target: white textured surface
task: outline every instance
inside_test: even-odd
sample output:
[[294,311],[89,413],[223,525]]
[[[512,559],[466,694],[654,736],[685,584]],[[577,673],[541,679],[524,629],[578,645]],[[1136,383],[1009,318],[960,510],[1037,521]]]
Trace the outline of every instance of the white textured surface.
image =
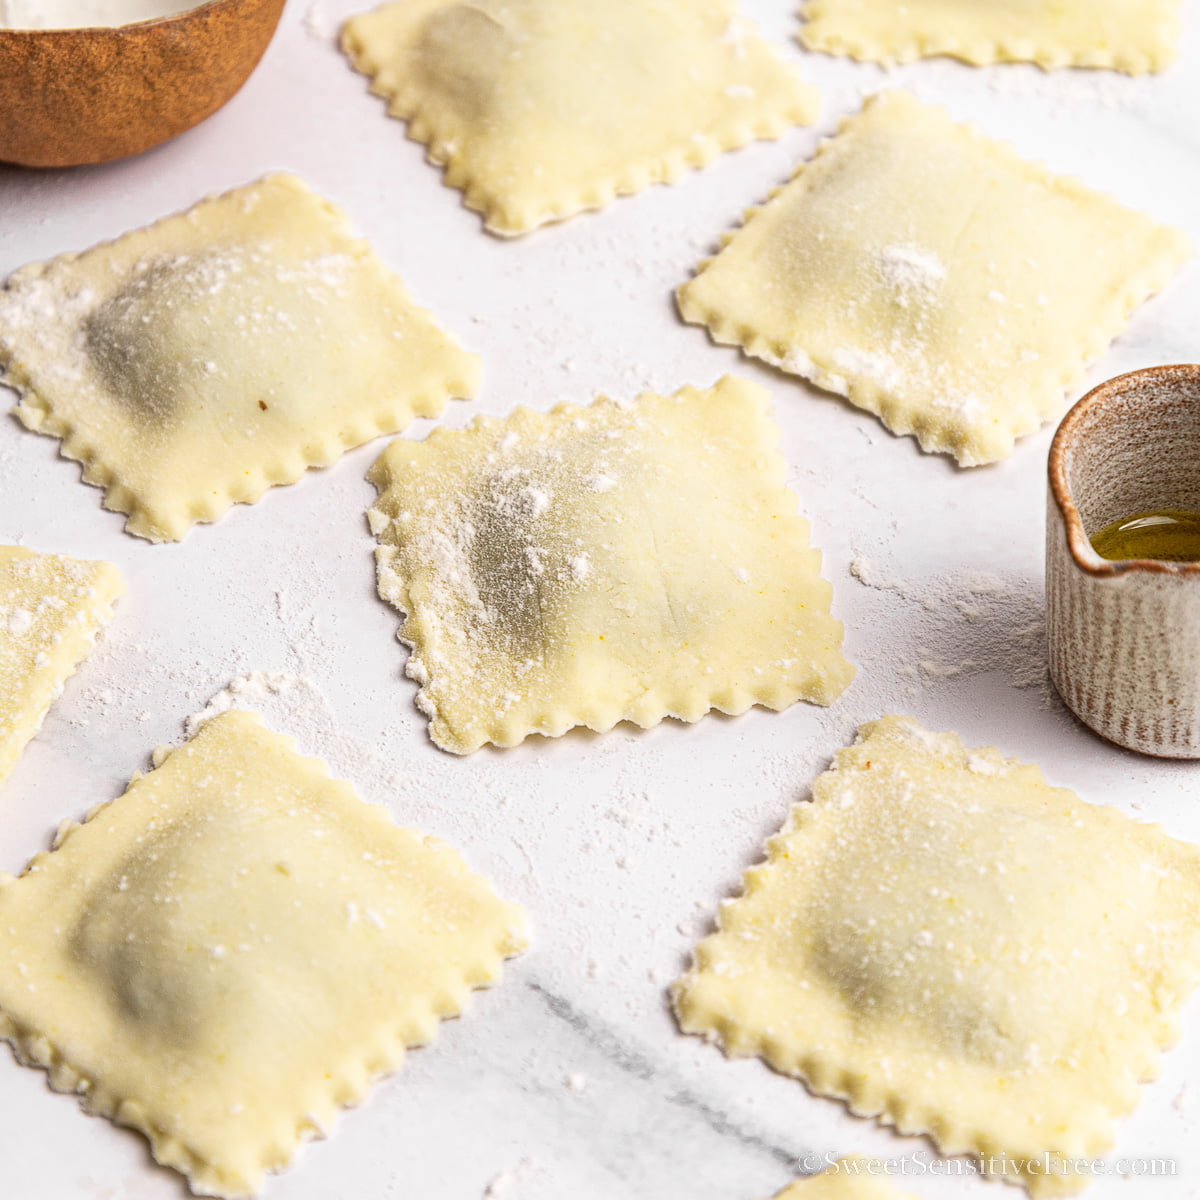
[[[73,680],[0,795],[0,869],[17,871],[59,822],[110,796],[230,680],[257,670],[285,675],[245,685],[245,696],[401,819],[446,837],[535,917],[536,948],[356,1112],[269,1188],[271,1200],[757,1200],[783,1185],[808,1151],[930,1155],[921,1139],[898,1139],[753,1062],[729,1063],[714,1049],[676,1034],[663,995],[716,906],[854,724],[892,708],[1043,764],[1049,779],[1200,840],[1199,766],[1143,760],[1102,743],[1068,717],[1047,690],[1040,630],[1045,457],[1051,431],[1026,440],[1005,465],[962,473],[838,400],[717,347],[676,320],[669,292],[731,223],[813,149],[818,131],[797,129],[778,144],[752,146],[682,180],[511,244],[487,237],[328,40],[354,0],[291,3],[263,66],[226,110],[176,142],[132,161],[77,172],[0,171],[0,271],[114,235],[272,168],[293,168],[341,204],[423,303],[485,359],[485,389],[477,405],[453,404],[446,421],[460,426],[474,413],[704,383],[735,369],[773,389],[788,459],[861,674],[838,706],[587,736],[452,759],[428,744],[389,609],[374,598],[365,473],[382,442],[167,547],[129,539],[53,443],[0,420],[0,540],[118,562],[131,588],[100,648]],[[892,76],[1053,166],[1200,235],[1200,2],[1188,0],[1185,59],[1161,80],[926,62]],[[0,1196],[7,1200],[168,1200],[183,1194],[177,1178],[150,1165],[142,1140],[91,1118],[0,1051]],[[1191,1007],[1187,1036],[1120,1135],[1119,1155],[1180,1157],[1174,1180],[1101,1179],[1087,1194],[1101,1200],[1200,1199],[1200,1007]],[[1200,264],[1145,310],[1093,376],[1199,356]],[[824,91],[823,134],[884,72],[792,51]],[[780,42],[797,32],[793,0],[758,0],[746,6]],[[1009,1195],[977,1182],[927,1178],[907,1184],[924,1197]]]

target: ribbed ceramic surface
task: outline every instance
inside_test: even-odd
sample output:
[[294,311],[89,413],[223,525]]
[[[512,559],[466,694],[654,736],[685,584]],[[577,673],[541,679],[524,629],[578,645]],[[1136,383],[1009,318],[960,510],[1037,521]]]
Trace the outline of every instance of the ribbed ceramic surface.
[[1051,450],[1047,537],[1046,599],[1049,661],[1052,678],[1067,705],[1089,726],[1111,741],[1139,752],[1166,757],[1200,758],[1200,564],[1171,564],[1141,561],[1109,563],[1094,553],[1088,537],[1116,519],[1159,508],[1200,508],[1200,366],[1153,368],[1108,382],[1080,401],[1064,421]]

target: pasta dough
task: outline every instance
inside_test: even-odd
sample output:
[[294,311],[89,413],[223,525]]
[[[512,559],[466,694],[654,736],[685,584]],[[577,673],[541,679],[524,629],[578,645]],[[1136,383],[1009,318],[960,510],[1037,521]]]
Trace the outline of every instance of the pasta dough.
[[407,616],[399,635],[413,650],[407,673],[422,684],[417,703],[430,716],[432,740],[445,749],[464,754],[487,742],[510,747],[534,732],[554,737],[579,724],[603,732],[623,719],[648,727],[668,716],[694,722],[712,708],[738,714],[756,703],[779,710],[801,699],[829,705],[854,675],[841,653],[842,626],[829,615],[831,588],[819,575],[820,554],[809,548],[808,523],[797,515],[763,388],[726,378],[710,390],[684,389],[671,398],[646,394],[630,405],[603,399],[587,408],[562,405],[546,415],[521,408],[503,421],[480,419],[466,433],[436,429],[425,443],[394,440],[369,475],[382,494],[368,517],[378,539],[379,593]]
[[738,12],[734,0],[452,0],[396,0],[346,23],[341,42],[356,69],[372,77],[372,91],[389,99],[389,113],[409,122],[409,136],[427,145],[430,161],[446,167],[446,184],[463,190],[467,206],[484,214],[486,227],[497,234],[515,235],[677,176],[753,139],[778,137],[789,125],[813,123],[818,111],[816,94]]
[[1154,1076],[1161,1049],[1175,1040],[1182,1002],[1200,979],[1200,849],[1046,784],[1038,768],[1001,757],[994,749],[967,751],[957,735],[930,733],[908,718],[890,716],[868,723],[813,786],[813,801],[796,806],[786,829],[769,843],[767,862],[747,872],[742,896],[723,905],[718,932],[698,945],[693,968],[674,987],[674,1001],[683,1030],[717,1038],[730,1055],[760,1055],[778,1070],[801,1077],[815,1093],[844,1099],[857,1115],[877,1115],[904,1133],[929,1133],[945,1154],[985,1154],[992,1170],[1015,1177],[1037,1196],[1074,1194],[1088,1182],[1070,1161],[1099,1153],[1111,1143],[1113,1119],[1136,1106],[1139,1082]]
[[909,1194],[900,1192],[877,1167],[874,1161],[855,1156],[840,1159],[826,1170],[815,1176],[799,1180],[777,1194],[774,1200],[917,1200]]
[[447,845],[394,825],[383,808],[361,803],[348,783],[332,780],[320,761],[298,757],[288,739],[265,730],[256,714],[232,711],[214,718],[115,801],[59,835],[54,851],[36,857],[22,878],[0,877],[0,1030],[24,1062],[46,1068],[55,1089],[79,1091],[87,1108],[145,1133],[159,1162],[185,1173],[197,1194],[243,1197],[260,1189],[265,1171],[284,1167],[301,1138],[329,1129],[339,1107],[361,1100],[375,1077],[398,1066],[406,1048],[430,1041],[440,1019],[461,1013],[471,989],[495,982],[502,960],[525,946],[522,910],[500,900]]
[[1176,56],[1180,29],[1179,0],[986,0],[904,0],[808,0],[801,9],[807,21],[800,38],[807,48],[890,65],[932,55],[952,55],[974,65],[1016,61],[1032,61],[1044,68],[1075,67],[1111,68],[1133,74],[1163,70]]
[[346,217],[292,176],[275,174],[88,251],[26,266],[0,292],[0,379],[21,393],[16,415],[31,429],[63,439],[63,454],[84,463],[84,480],[106,488],[105,506],[129,514],[127,530],[154,541],[181,539],[195,521],[215,521],[233,502],[254,503],[270,485],[295,482],[309,466],[327,466],[349,448],[407,425],[414,416],[438,416],[451,395],[470,396],[478,385],[478,363],[437,328],[364,242],[350,238]]
[[38,553],[16,546],[0,546],[0,784],[8,776],[26,744],[37,733],[53,700],[60,694],[64,683],[89,652],[101,628],[111,620],[113,604],[126,588],[115,565]]
[[875,414],[896,434],[915,434],[924,450],[952,453],[962,466],[975,466],[1009,456],[1017,439],[1061,415],[1066,392],[1123,328],[1133,308],[1166,283],[1191,251],[1186,236],[1043,168],[901,91],[875,97],[780,190],[677,293],[684,319],[707,326],[713,337],[833,391]]

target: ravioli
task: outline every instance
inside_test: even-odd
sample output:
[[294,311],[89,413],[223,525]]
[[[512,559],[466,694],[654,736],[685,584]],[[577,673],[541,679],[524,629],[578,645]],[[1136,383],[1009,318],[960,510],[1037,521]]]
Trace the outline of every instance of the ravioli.
[[427,145],[430,161],[445,167],[447,185],[463,189],[466,206],[482,213],[489,231],[514,236],[678,176],[754,139],[779,137],[791,124],[810,124],[817,118],[817,95],[739,13],[733,0],[489,0],[395,0],[345,23],[341,44],[356,69],[372,78],[372,91],[389,101],[389,113],[409,122],[409,136]]
[[858,1156],[849,1156],[840,1159],[817,1175],[796,1181],[775,1196],[773,1200],[917,1200],[910,1194],[899,1191],[887,1177],[884,1163]]
[[856,1114],[877,1116],[903,1133],[928,1133],[946,1155],[974,1153],[1039,1197],[1075,1194],[1090,1178],[1071,1165],[1110,1146],[1114,1119],[1136,1107],[1139,1083],[1154,1077],[1161,1050],[1176,1040],[1182,1003],[1200,979],[1200,849],[1046,784],[1038,768],[1001,757],[994,749],[968,751],[956,735],[930,733],[908,718],[888,716],[863,726],[853,747],[841,751],[768,849],[767,861],[747,872],[742,896],[723,905],[717,933],[698,944],[693,967],[672,989],[681,1028],[719,1040],[729,1055],[760,1055],[776,1070],[802,1078],[815,1094],[843,1099]]
[[503,420],[481,419],[464,433],[438,429],[424,443],[394,440],[368,476],[381,493],[369,516],[376,537],[380,595],[406,615],[399,637],[413,649],[407,672],[422,685],[417,703],[431,719],[430,736],[443,749],[465,754],[488,742],[511,747],[533,732],[555,737],[580,724],[601,732],[626,719],[647,728],[668,716],[694,722],[711,709],[740,714],[755,703],[779,710],[801,699],[829,705],[850,682],[854,670],[841,655],[842,625],[830,616],[831,587],[819,576],[820,558],[788,487],[764,388],[728,377],[709,390],[686,388],[668,398],[646,393],[631,404],[602,399],[589,407],[562,405],[545,415],[522,408]]
[[525,947],[524,913],[501,899],[446,844],[394,825],[383,808],[362,803],[348,783],[332,780],[321,762],[297,756],[290,740],[267,730],[255,714],[237,711],[216,716],[117,799],[61,833],[52,852],[38,855],[21,878],[0,877],[0,1031],[24,1063],[46,1068],[55,1089],[79,1092],[87,1109],[145,1133],[158,1162],[184,1173],[197,1194],[231,1197],[257,1193],[267,1171],[284,1167],[301,1139],[329,1130],[340,1106],[361,1101],[376,1077],[399,1066],[406,1047],[428,1043],[441,1019],[461,1013],[470,990],[496,981],[502,958]]
[[308,467],[329,465],[350,447],[405,427],[415,416],[439,416],[451,396],[470,396],[478,385],[479,361],[459,348],[408,295],[366,243],[351,237],[345,216],[292,175],[273,175],[86,252],[24,267],[0,291],[0,380],[18,392],[17,416],[31,429],[62,439],[63,454],[84,464],[84,480],[105,488],[105,506],[129,514],[127,530],[153,541],[179,541],[196,521],[214,521],[234,503],[253,503],[272,485],[295,482]]
[[100,630],[111,621],[114,603],[126,590],[118,569],[111,563],[79,560],[63,556],[36,553],[23,547],[0,546],[0,784],[8,776],[25,746],[41,726],[49,708],[67,680],[90,651]]
[[963,467],[990,463],[1011,455],[1016,440],[1062,415],[1067,393],[1125,325],[1133,309],[1165,284],[1192,252],[1187,237],[1072,181],[1019,158],[1012,150],[902,91],[875,96],[764,207],[748,212],[744,226],[677,291],[682,317],[707,327],[713,338],[849,398],[899,435],[913,434],[925,451],[951,453]]
[[1164,70],[1177,56],[1180,27],[1180,0],[987,0],[904,0],[806,0],[801,9],[806,21],[800,39],[808,49],[891,65],[933,55],[950,55],[976,65],[1004,62],[1032,62],[1046,69],[1066,67],[1110,68],[1133,75]]

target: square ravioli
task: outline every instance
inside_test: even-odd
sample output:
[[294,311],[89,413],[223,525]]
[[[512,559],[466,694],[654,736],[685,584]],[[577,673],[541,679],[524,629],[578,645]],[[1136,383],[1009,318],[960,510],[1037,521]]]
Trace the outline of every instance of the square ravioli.
[[918,1200],[910,1194],[899,1191],[886,1176],[886,1163],[858,1156],[849,1156],[838,1160],[817,1175],[796,1181],[775,1196],[773,1200]]
[[114,602],[126,589],[118,569],[109,563],[36,553],[22,547],[0,546],[0,784],[8,776],[26,744],[38,731],[52,702],[61,693],[64,683],[87,656],[100,630],[111,620]]
[[1001,62],[1032,62],[1046,69],[1066,67],[1112,68],[1132,75],[1163,70],[1176,56],[1180,30],[1180,0],[987,0],[904,0],[809,0],[801,7],[806,23],[800,39],[808,49],[891,65],[929,56],[950,55],[977,66]]
[[62,454],[82,462],[84,480],[105,488],[105,507],[129,514],[128,531],[154,541],[179,540],[196,521],[214,521],[234,503],[254,503],[271,485],[293,483],[310,467],[328,465],[349,448],[406,426],[416,416],[438,416],[451,396],[471,396],[478,383],[479,363],[441,332],[365,242],[351,237],[346,216],[292,175],[273,175],[84,252],[29,265],[15,273],[0,291],[0,380],[20,393],[16,413],[29,428],[62,439]]
[[60,833],[53,851],[37,856],[21,878],[0,877],[0,1031],[24,1063],[45,1067],[56,1090],[80,1092],[85,1108],[145,1133],[158,1162],[184,1173],[197,1194],[234,1197],[259,1191],[266,1171],[284,1167],[302,1139],[330,1128],[340,1106],[361,1101],[375,1077],[398,1067],[406,1048],[430,1041],[440,1019],[460,1014],[471,990],[496,981],[502,958],[525,947],[523,912],[500,899],[446,844],[394,825],[384,808],[361,802],[349,784],[331,779],[321,761],[299,757],[289,739],[266,730],[255,713],[230,712],[211,719],[188,744],[159,756],[157,769],[134,780],[126,793]]
[[372,78],[372,91],[389,100],[389,113],[409,122],[409,136],[427,145],[429,160],[446,168],[446,185],[463,189],[466,206],[483,213],[487,229],[500,235],[516,235],[678,176],[754,139],[779,137],[789,125],[813,123],[819,110],[816,94],[738,12],[735,0],[603,0],[396,0],[346,22],[341,43],[356,69]]
[[729,1055],[760,1055],[776,1070],[802,1078],[815,1094],[844,1099],[855,1114],[879,1117],[903,1133],[929,1133],[944,1154],[977,1154],[982,1170],[1021,1182],[1036,1196],[1073,1195],[1090,1177],[1070,1165],[1111,1145],[1113,1120],[1136,1107],[1139,1083],[1155,1076],[1160,1052],[1177,1038],[1182,1003],[1200,979],[1200,849],[1046,783],[1037,767],[1002,757],[994,748],[968,751],[955,734],[930,733],[910,719],[890,715],[863,726],[853,747],[841,751],[768,849],[767,861],[746,873],[743,895],[722,905],[718,932],[698,945],[693,967],[672,990],[681,1028],[719,1040]]
[[1187,237],[1080,185],[1021,159],[1012,150],[902,91],[876,96],[781,189],[677,292],[683,318],[708,327],[712,337],[849,398],[898,434],[914,434],[924,450],[950,453],[965,467],[1008,457],[1016,440],[1062,414],[1066,391],[1124,327],[1133,308],[1165,284],[1191,252]]
[[630,404],[602,398],[589,407],[562,405],[546,415],[521,408],[503,420],[480,419],[465,433],[436,429],[424,443],[395,439],[369,475],[381,494],[369,517],[376,536],[380,595],[406,615],[399,636],[412,650],[407,673],[422,685],[418,698],[436,745],[465,754],[488,742],[511,747],[533,732],[554,737],[579,724],[603,732],[625,719],[646,728],[669,716],[693,723],[712,708],[737,715],[756,703],[778,711],[800,699],[829,705],[850,682],[854,670],[841,655],[842,625],[830,616],[831,586],[820,577],[820,553],[809,547],[809,529],[789,488],[765,389],[728,377],[709,390],[686,388],[669,398],[646,393]]

